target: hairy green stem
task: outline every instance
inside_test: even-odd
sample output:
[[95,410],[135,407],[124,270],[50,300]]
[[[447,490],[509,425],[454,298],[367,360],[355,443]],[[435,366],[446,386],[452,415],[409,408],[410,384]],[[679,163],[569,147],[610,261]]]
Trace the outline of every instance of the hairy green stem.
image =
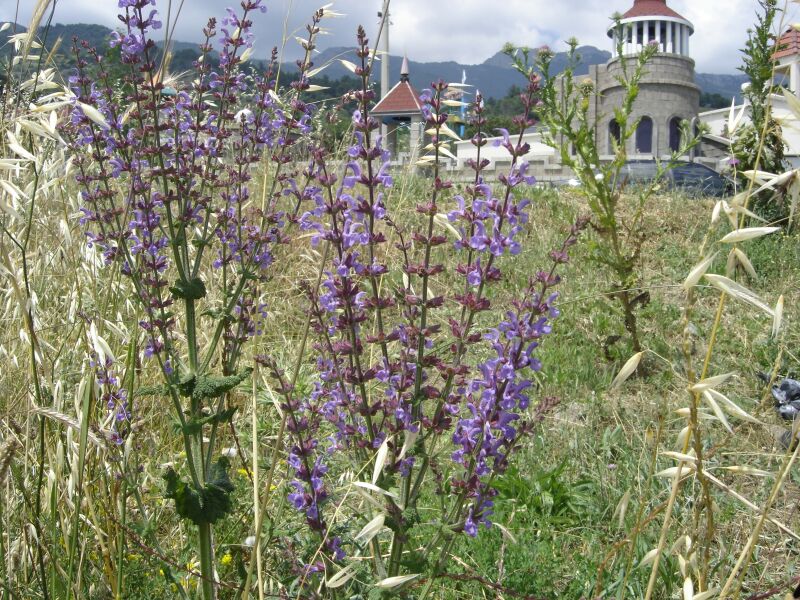
[[124,571],[125,529],[127,525],[127,480],[123,477],[121,484],[119,508],[121,515],[121,522],[122,526],[119,529],[117,540],[117,561],[116,596],[116,600],[122,600],[124,597],[122,593],[124,582]]
[[212,536],[211,525],[208,523],[200,523],[198,526],[198,543],[199,549],[203,596],[204,600],[214,600],[215,596],[214,581],[214,559],[212,543]]

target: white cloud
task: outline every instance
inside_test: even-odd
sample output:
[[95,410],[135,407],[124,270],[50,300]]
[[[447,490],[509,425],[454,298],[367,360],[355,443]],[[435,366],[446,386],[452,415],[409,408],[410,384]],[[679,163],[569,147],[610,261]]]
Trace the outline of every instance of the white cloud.
[[[560,50],[565,39],[574,35],[583,43],[610,50],[610,43],[605,33],[611,12],[627,10],[632,0],[601,2],[592,0],[441,0],[392,0],[391,46],[394,54],[407,54],[416,61],[455,61],[472,64],[482,62],[494,54],[508,41],[521,45],[538,46],[546,43]],[[695,34],[692,39],[692,54],[700,72],[734,73],[740,62],[740,54],[757,8],[757,0],[669,0],[670,6],[695,24]],[[273,45],[279,45],[286,26],[290,40],[295,31],[302,33],[305,23],[315,9],[328,0],[267,0],[268,14],[254,17],[258,55],[265,56]],[[357,24],[363,24],[369,33],[375,32],[382,0],[338,0],[334,6],[335,10],[348,14],[347,18],[324,21],[331,34],[319,40],[320,47],[352,45]],[[54,22],[96,22],[112,27],[117,26],[115,3],[111,0],[58,0]],[[238,4],[238,0],[186,0],[176,31],[176,39],[197,41],[209,15],[221,16],[221,6]],[[17,0],[0,0],[0,14],[9,19],[17,12]],[[33,2],[23,1],[20,5],[19,21],[27,23]],[[289,40],[285,53],[290,58],[297,55],[296,45]],[[158,3],[163,13],[167,2],[162,0]],[[791,13],[784,21],[791,22],[797,14]]]

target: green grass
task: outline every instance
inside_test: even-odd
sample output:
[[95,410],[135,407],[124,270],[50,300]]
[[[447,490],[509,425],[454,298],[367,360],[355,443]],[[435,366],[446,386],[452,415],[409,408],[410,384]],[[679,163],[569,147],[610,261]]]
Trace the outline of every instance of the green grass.
[[[707,227],[713,201],[664,196],[653,201],[656,208],[648,218],[643,287],[650,293],[650,302],[640,314],[646,347],[661,358],[649,357],[645,376],[630,381],[620,393],[607,393],[608,384],[630,352],[623,339],[605,352],[602,347],[608,336],[621,334],[621,316],[606,296],[603,276],[588,259],[586,239],[575,251],[561,290],[562,317],[557,321],[554,336],[543,345],[542,394],[560,396],[562,403],[518,460],[507,481],[499,486],[498,513],[517,541],[508,540],[498,528],[480,534],[476,545],[461,544],[470,565],[488,581],[498,582],[498,557],[505,553],[503,584],[521,593],[556,598],[588,598],[597,583],[598,569],[608,549],[632,527],[637,509],[645,515],[668,497],[668,480],[649,478],[657,431],[663,425],[661,449],[668,449],[681,420],[671,411],[686,403],[680,351],[682,295],[679,285],[697,258],[697,250]],[[753,374],[756,369],[769,370],[780,347],[792,349],[798,334],[787,302],[788,334],[781,345],[769,340],[770,321],[745,304],[729,303],[712,366],[712,373],[735,371],[741,374],[728,396],[752,411],[764,390]],[[797,297],[798,237],[781,235],[760,240],[746,249],[761,278],[748,284],[773,304],[778,295]],[[582,208],[580,198],[548,192],[539,196],[519,274],[529,273],[543,262],[543,254]],[[775,471],[780,453],[769,433],[745,425],[726,445],[727,458],[711,464],[760,464],[762,469]],[[741,541],[749,531],[752,516],[736,501],[722,494],[718,501],[717,575],[723,575],[737,545],[720,540]],[[695,356],[701,358],[712,322],[717,294],[708,288],[700,291]],[[759,563],[760,589],[787,577],[778,558],[783,543],[774,529],[765,533],[765,544],[773,543],[772,562]],[[675,557],[662,561],[656,597],[667,598],[682,585]],[[609,598],[619,593],[627,551],[605,566],[601,588]],[[771,481],[721,476],[755,504],[762,502]],[[639,535],[631,559],[634,567],[656,544],[660,517]],[[650,568],[633,569],[626,582],[626,597],[643,597]],[[613,514],[625,492],[632,494],[622,530]],[[784,372],[798,368],[797,358],[784,354]],[[689,496],[680,495],[677,509],[690,514]],[[773,426],[777,421],[768,405],[760,415]],[[669,459],[658,459],[656,471],[674,465]],[[722,433],[721,428],[706,440],[710,448]],[[478,584],[461,583],[461,590],[478,590]],[[469,597],[469,593],[454,588],[453,597]],[[788,486],[782,498],[790,498],[796,482]],[[724,258],[718,261],[718,271],[724,272]]]
[[[493,597],[486,581],[524,594],[550,598],[588,598],[597,587],[608,598],[643,596],[650,568],[634,568],[656,543],[663,514],[648,520],[632,547],[618,544],[669,496],[669,481],[651,475],[675,463],[654,453],[671,448],[684,420],[673,411],[687,402],[680,349],[683,294],[679,285],[695,262],[713,201],[669,196],[654,199],[646,224],[642,287],[651,297],[640,316],[644,345],[651,350],[642,373],[613,393],[608,385],[631,352],[624,338],[610,345],[607,341],[623,333],[618,309],[608,297],[604,274],[590,259],[591,231],[575,248],[560,290],[562,315],[543,347],[539,394],[559,397],[560,403],[518,455],[507,477],[497,485],[496,518],[504,526],[481,531],[477,539],[459,538],[451,568],[472,578],[443,581],[436,598]],[[72,478],[80,433],[57,421],[47,421],[43,528],[49,561],[44,570],[56,582],[63,581],[55,563],[66,565],[73,548],[81,592],[88,598],[108,598],[122,566],[124,598],[176,598],[166,574],[170,569],[192,594],[197,587],[186,566],[197,562],[192,536],[163,499],[162,465],[180,460],[181,448],[172,434],[173,419],[158,399],[142,398],[134,407],[138,422],[128,454],[129,468],[136,472],[144,513],[133,495],[127,498],[125,527],[120,521],[121,486],[113,473],[122,455],[88,445],[82,490]],[[83,238],[73,221],[70,240],[59,232],[58,221],[73,210],[69,194],[53,195],[36,217],[31,286],[37,296],[44,379],[57,412],[78,416],[75,397],[83,363],[81,315],[107,319],[110,332],[137,331],[124,283],[107,287],[79,256]],[[777,235],[745,246],[760,276],[748,284],[772,304],[784,294],[788,329],[779,344],[769,339],[770,321],[750,306],[730,301],[724,316],[711,371],[741,374],[725,391],[730,397],[771,425],[777,422],[769,407],[756,408],[763,390],[751,373],[769,369],[783,348],[782,371],[799,372],[795,302],[800,284],[800,244],[796,235]],[[3,584],[2,600],[38,588],[34,549],[25,528],[30,519],[33,479],[28,466],[38,454],[29,401],[30,375],[25,362],[27,345],[19,339],[21,307],[8,301],[2,314],[6,326],[0,342],[7,363],[0,374],[3,440],[12,433],[12,418],[26,447],[15,456],[2,498],[3,544],[19,566]],[[292,365],[306,314],[298,281],[313,278],[319,256],[304,242],[283,248],[285,265],[264,297],[272,313],[256,350],[273,355],[288,368]],[[498,305],[519,293],[585,206],[581,198],[567,192],[536,191],[522,254],[492,295]],[[286,466],[281,461],[266,526],[265,580],[292,587],[291,559],[309,539],[285,500]],[[235,512],[216,529],[221,580],[234,587],[240,582],[251,552],[243,545],[252,528],[252,488],[245,464],[235,458]],[[725,577],[753,524],[754,513],[722,492],[718,495],[713,577]],[[775,472],[781,457],[767,429],[743,425],[724,445],[711,466],[744,464]],[[758,547],[757,564],[746,580],[748,589],[763,589],[793,575],[784,566],[798,545],[768,526]],[[261,391],[255,404],[262,484],[279,424],[273,397]],[[243,389],[232,400],[241,407],[232,430],[222,432],[221,447],[241,447],[248,458],[252,442],[250,393]],[[425,181],[399,178],[389,202],[408,223],[418,218],[412,206],[425,195]],[[701,359],[712,323],[718,293],[702,287],[694,322],[696,359]],[[738,476],[715,470],[717,475],[758,506],[764,501],[772,480]],[[674,554],[662,560],[655,598],[671,598],[683,583]],[[800,489],[796,472],[782,490],[774,515],[792,529],[799,528],[790,500]],[[673,542],[690,525],[692,490],[683,490],[676,501]],[[315,373],[311,363],[302,370],[298,388],[308,390]],[[106,414],[96,403],[91,406],[89,424],[98,428]],[[709,449],[727,438],[718,426],[705,436]],[[616,511],[626,493],[631,498],[621,522]],[[453,275],[442,275],[432,285],[446,289]],[[147,365],[138,373],[143,384],[154,376]],[[49,591],[61,598],[64,586],[53,582]],[[223,587],[220,598],[234,598],[233,590]],[[493,315],[484,315],[478,326],[489,326]],[[725,270],[722,256],[714,270]],[[82,509],[77,522],[76,501]]]

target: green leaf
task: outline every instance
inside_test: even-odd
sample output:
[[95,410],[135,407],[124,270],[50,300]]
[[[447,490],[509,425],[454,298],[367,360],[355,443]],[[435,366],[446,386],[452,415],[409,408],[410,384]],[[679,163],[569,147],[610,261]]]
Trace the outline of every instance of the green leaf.
[[218,308],[212,308],[202,312],[201,315],[209,317],[215,319],[225,319],[230,322],[234,318],[222,309]]
[[180,479],[174,469],[169,468],[164,477],[166,484],[165,497],[175,501],[176,512],[182,517],[196,522],[193,516],[202,513],[199,494],[188,485],[187,483]]
[[162,385],[151,385],[149,386],[143,386],[138,389],[135,393],[135,397],[167,395],[168,393],[167,387]]
[[179,394],[183,397],[192,397],[197,379],[196,375],[192,373],[183,376],[176,386],[178,388]]
[[199,419],[195,419],[188,422],[186,424],[183,428],[184,433],[189,435],[199,434],[203,426],[210,424],[217,424],[230,421],[235,413],[238,407],[232,407],[218,413]]
[[199,300],[206,296],[206,288],[204,282],[199,278],[194,278],[189,281],[183,280],[176,281],[175,285],[169,288],[174,298],[188,300]]
[[[224,377],[186,375],[175,386],[182,397],[190,397],[194,400],[201,401],[220,397],[237,386],[250,376],[252,368],[248,367],[238,374]],[[135,393],[136,397],[148,396],[169,395],[169,388],[163,385],[141,386]]]
[[174,500],[177,514],[197,524],[214,523],[231,512],[232,504],[230,495],[234,488],[228,474],[230,464],[227,458],[221,457],[211,468],[210,479],[199,491],[188,483],[183,481],[171,467],[164,476],[166,483],[165,497]]
[[220,397],[237,386],[250,376],[252,369],[248,367],[240,373],[235,375],[224,377],[220,377],[200,376],[194,379],[194,384],[190,395],[195,400],[201,401]]

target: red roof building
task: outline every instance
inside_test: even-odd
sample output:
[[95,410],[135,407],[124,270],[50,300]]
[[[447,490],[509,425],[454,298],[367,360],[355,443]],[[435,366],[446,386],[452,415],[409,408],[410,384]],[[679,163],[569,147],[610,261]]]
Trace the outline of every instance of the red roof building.
[[775,63],[774,68],[775,74],[774,83],[777,85],[783,85],[788,83],[790,89],[796,96],[800,97],[800,33],[792,26],[778,39],[775,45],[775,51],[772,56]]
[[413,166],[416,162],[424,137],[424,122],[422,112],[422,107],[417,90],[412,86],[409,77],[409,66],[408,59],[404,58],[401,69],[401,79],[372,109],[370,114],[381,120],[381,134],[385,148],[389,150],[392,161],[396,164],[409,164]]
[[622,15],[622,19],[627,19],[641,17],[668,17],[687,21],[684,17],[667,6],[666,0],[634,0],[634,5],[627,12]]
[[418,99],[419,94],[408,81],[401,81],[394,86],[382,100],[372,109],[371,114],[378,116],[386,115],[387,116],[417,114],[421,114],[421,105]]
[[419,94],[411,84],[409,78],[409,68],[407,58],[404,58],[401,70],[401,79],[377,104],[370,113],[376,116],[384,116],[389,117],[400,116],[421,115],[422,106],[419,100]]
[[634,0],[634,5],[619,17],[619,21],[611,24],[607,30],[608,36],[612,38],[614,54],[620,44],[625,55],[635,55],[650,44],[656,44],[662,53],[683,56],[689,59],[689,39],[694,31],[693,25],[688,20],[668,6],[666,0]]
[[779,38],[776,44],[776,50],[773,56],[774,61],[786,57],[800,55],[800,33],[793,27],[791,27]]

